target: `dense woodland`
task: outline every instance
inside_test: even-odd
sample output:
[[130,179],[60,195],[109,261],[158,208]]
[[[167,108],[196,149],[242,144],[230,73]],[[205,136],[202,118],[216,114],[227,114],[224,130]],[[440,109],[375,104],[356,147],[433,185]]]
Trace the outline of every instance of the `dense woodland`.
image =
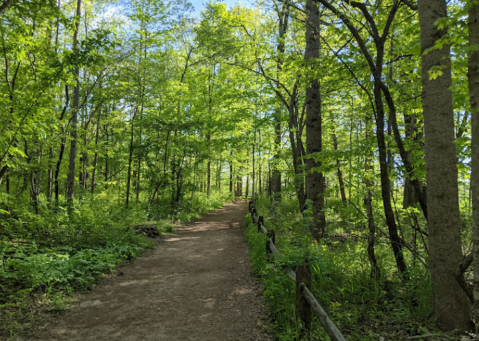
[[[181,0],[3,0],[0,6],[0,309],[0,335],[13,337],[32,327],[31,306],[45,305],[62,311],[71,292],[86,289],[121,262],[134,258],[151,244],[133,230],[134,224],[149,223],[168,233],[174,230],[173,223],[190,220],[239,196],[255,199],[259,211],[278,232],[278,243],[289,266],[308,259],[313,268],[314,291],[336,324],[352,340],[377,340],[380,334],[391,340],[440,331],[465,333],[475,331],[473,322],[479,311],[479,230],[479,122],[475,113],[479,104],[479,9],[477,1],[411,0],[368,1],[306,0],[271,0],[244,6],[210,2],[196,17],[189,2]],[[289,286],[280,271],[264,260],[262,239],[247,228],[254,272],[262,279],[271,312],[273,333],[281,340],[293,340],[299,333],[297,325],[290,324]]]

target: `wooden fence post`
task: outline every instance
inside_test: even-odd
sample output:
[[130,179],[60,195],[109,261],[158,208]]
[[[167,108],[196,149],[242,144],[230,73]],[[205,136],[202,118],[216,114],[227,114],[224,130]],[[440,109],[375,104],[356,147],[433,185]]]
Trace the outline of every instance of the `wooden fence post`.
[[259,233],[263,232],[261,230],[261,226],[264,222],[264,220],[263,216],[259,216],[257,225],[258,227],[258,233]]
[[274,245],[275,243],[275,234],[274,230],[267,230],[266,247],[266,251],[267,259],[269,260],[272,256],[272,252],[270,246],[270,238]]
[[309,264],[301,264],[297,266],[296,275],[296,311],[297,317],[301,321],[302,325],[301,330],[301,334],[300,338],[307,337],[305,338],[310,339],[311,321],[311,309],[309,304],[306,300],[302,294],[302,290],[300,284],[303,283],[309,289],[311,289],[311,272]]
[[253,222],[254,223],[255,223],[255,219],[257,219],[257,212],[255,207],[253,205],[251,209],[251,214]]

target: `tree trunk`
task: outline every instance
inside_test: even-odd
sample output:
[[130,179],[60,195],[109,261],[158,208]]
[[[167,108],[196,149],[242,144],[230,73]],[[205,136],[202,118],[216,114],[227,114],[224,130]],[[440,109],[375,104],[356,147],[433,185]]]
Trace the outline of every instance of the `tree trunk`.
[[141,157],[139,154],[137,162],[136,177],[136,187],[135,185],[136,193],[136,201],[139,202],[140,188],[141,171],[140,173],[141,165]]
[[[428,187],[427,192],[429,243],[429,263],[432,285],[432,309],[438,325],[447,331],[456,329],[462,332],[471,329],[468,298],[461,288],[455,277],[455,272],[462,260],[461,240],[457,176],[457,159],[454,142],[454,125],[451,86],[451,76],[450,47],[445,43],[441,49],[429,50],[435,45],[436,41],[447,35],[447,29],[438,30],[436,23],[438,19],[447,17],[447,6],[445,0],[419,0],[418,4],[422,55],[421,59],[422,73],[422,101],[424,116],[425,139],[426,178]],[[431,68],[440,66],[443,74],[434,79],[430,79]]]
[[323,175],[318,169],[323,163],[315,160],[315,156],[322,151],[322,128],[321,105],[320,84],[315,73],[319,63],[320,54],[319,21],[319,5],[311,0],[307,0],[306,9],[306,43],[305,60],[308,64],[309,74],[311,80],[307,86],[305,95],[306,117],[306,149],[307,153],[306,168],[306,196],[312,206],[313,216],[313,222],[310,226],[310,231],[315,239],[319,240],[321,234],[327,233],[327,229],[324,212],[324,201],[325,181]]
[[6,194],[9,195],[10,195],[10,180],[9,171],[7,168],[6,179]]
[[230,193],[233,193],[233,163],[234,162],[230,161],[230,178],[229,176],[230,180],[229,189]]
[[[281,124],[281,115],[282,111],[279,105],[275,110],[274,116],[275,128],[274,126],[275,131],[274,148],[275,151],[271,183],[272,190],[275,200],[281,200],[281,173],[279,169],[282,131]],[[289,16],[289,7],[290,9],[289,1],[284,1],[282,5],[281,11],[277,13],[279,18],[278,31],[277,59],[276,63],[277,67],[277,79],[279,80],[282,71],[283,59],[285,48],[285,36],[288,28]]]
[[[471,181],[473,226],[472,224],[473,254],[473,272],[474,270],[473,291],[474,298],[473,307],[475,316],[479,316],[479,119],[478,115],[479,105],[479,53],[477,50],[469,54],[468,74],[470,109],[472,113],[471,122],[471,133],[472,137],[471,146],[471,164],[472,168]],[[469,46],[477,46],[479,43],[479,5],[476,4],[472,5],[469,10],[469,18],[468,22],[469,32]],[[479,323],[476,321],[476,335],[479,335]]]
[[305,210],[306,197],[304,189],[303,156],[304,156],[302,143],[299,126],[296,121],[297,112],[295,103],[297,94],[295,85],[291,99],[289,109],[289,118],[288,122],[289,126],[289,137],[292,153],[294,176],[293,180],[296,193],[298,199],[299,209],[301,213]]
[[[76,67],[75,72],[76,81],[76,85],[74,91],[72,111],[71,126],[71,140],[69,160],[69,167],[68,171],[67,184],[66,197],[68,202],[72,202],[74,198],[75,172],[75,166],[77,150],[77,133],[78,117],[80,90],[80,71],[79,67]],[[76,19],[74,36],[73,37],[73,49],[75,53],[78,53],[78,42],[79,28],[81,13],[81,0],[77,0]]]
[[242,187],[243,189],[242,177],[238,175],[237,178],[237,187],[236,196],[240,197],[241,195],[242,197]]
[[374,94],[376,110],[376,133],[378,145],[378,149],[380,168],[381,189],[384,211],[390,239],[391,245],[399,272],[404,276],[407,270],[403,254],[397,226],[391,202],[391,188],[388,169],[387,156],[384,129],[384,110],[379,83],[379,77],[375,78]]
[[[211,153],[209,153],[209,158],[207,164],[207,196],[209,197],[211,194],[211,161],[210,157]],[[208,148],[209,150],[209,145],[211,136],[207,134],[207,138]]]
[[[60,149],[58,158],[55,169],[54,178],[54,189],[55,203],[55,207],[58,207],[59,203],[59,179],[60,167],[62,162],[66,144],[66,134],[64,126],[62,124],[61,128]],[[60,116],[60,121],[64,120],[64,116],[69,105],[69,90],[68,85],[65,85],[65,104],[63,108],[62,112]]]
[[371,266],[371,275],[379,284],[381,273],[380,275],[380,270],[378,266],[377,261],[375,254],[375,228],[373,212],[372,205],[372,198],[371,191],[368,187],[367,196],[364,200],[367,212],[369,234],[368,235],[368,246],[367,248],[368,256]]
[[220,160],[218,160],[217,173],[217,189],[219,193],[221,190],[221,173],[223,161],[220,157]]
[[255,154],[256,136],[256,130],[254,133],[254,141],[252,149],[252,201],[255,201],[256,199],[256,183],[255,185],[256,177],[256,171],[255,169],[256,165]]
[[[49,164],[48,173],[47,192],[47,200],[49,204],[51,202],[53,186],[53,165],[54,151],[53,146],[49,148]],[[52,132],[52,136],[53,138],[53,134]]]
[[105,188],[108,188],[108,186],[107,182],[109,178],[109,162],[108,151],[109,153],[108,144],[109,140],[108,125],[105,125],[104,130],[105,128],[105,136],[106,140],[105,147],[105,157],[104,174]]
[[[406,138],[410,139],[418,143],[422,138],[422,133],[419,129],[417,119],[415,114],[408,115],[404,115],[405,134]],[[405,174],[403,197],[403,209],[416,205],[419,201],[413,181],[411,181],[407,173]],[[423,197],[427,196],[424,194],[425,187],[421,184],[419,184],[419,189]],[[411,152],[407,152],[407,157],[409,160]]]
[[136,110],[137,112],[138,108],[136,108],[131,120],[130,142],[129,149],[128,165],[126,191],[126,200],[125,204],[128,209],[129,204],[130,190],[131,182],[133,154],[134,148],[134,123],[136,115]]
[[[344,184],[343,175],[340,166],[340,162],[339,158],[336,159],[337,173],[340,191],[341,198],[343,206],[346,207],[347,205],[347,200],[345,192],[345,188]],[[335,151],[337,152],[338,150],[338,146],[337,137],[335,132],[334,131],[332,135],[333,141],[333,146]]]
[[93,196],[95,188],[96,184],[95,185],[96,179],[96,174],[98,162],[98,151],[99,133],[101,128],[100,124],[101,120],[101,112],[99,112],[98,116],[96,133],[95,138],[95,153],[93,163],[92,177],[91,184],[91,193]]

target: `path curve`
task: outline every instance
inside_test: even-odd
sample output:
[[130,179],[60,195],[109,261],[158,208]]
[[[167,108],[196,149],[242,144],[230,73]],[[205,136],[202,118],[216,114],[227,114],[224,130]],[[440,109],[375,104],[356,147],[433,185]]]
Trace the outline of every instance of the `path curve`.
[[53,322],[44,327],[41,340],[138,340],[183,341],[187,340],[204,341],[239,341],[274,340],[266,331],[264,318],[266,314],[258,285],[251,277],[243,226],[247,208],[246,201],[242,200],[226,205],[181,228],[174,234],[160,241],[152,253],[118,270],[121,275],[105,281],[96,286],[91,293],[82,296],[72,308]]

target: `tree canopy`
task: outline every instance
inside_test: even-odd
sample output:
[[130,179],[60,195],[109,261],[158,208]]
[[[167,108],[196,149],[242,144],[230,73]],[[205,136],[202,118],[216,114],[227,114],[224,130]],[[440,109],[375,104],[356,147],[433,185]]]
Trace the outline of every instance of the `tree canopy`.
[[[72,255],[86,247],[106,247],[123,242],[139,251],[144,242],[131,235],[131,226],[142,221],[185,221],[238,196],[268,202],[271,218],[291,245],[305,237],[317,248],[330,246],[338,235],[354,240],[365,260],[372,295],[402,297],[398,290],[411,290],[407,318],[418,316],[447,330],[471,331],[470,303],[479,309],[479,275],[473,276],[479,256],[477,217],[477,151],[474,146],[478,79],[477,2],[469,1],[419,0],[418,4],[408,0],[381,1],[291,0],[258,1],[249,6],[210,1],[197,17],[189,2],[177,0],[72,0],[24,1],[4,0],[0,6],[0,75],[0,256],[10,260],[0,264],[0,291],[16,296],[22,280],[20,266],[12,261],[15,245],[42,247],[68,246]],[[13,299],[0,299],[2,305]]]

